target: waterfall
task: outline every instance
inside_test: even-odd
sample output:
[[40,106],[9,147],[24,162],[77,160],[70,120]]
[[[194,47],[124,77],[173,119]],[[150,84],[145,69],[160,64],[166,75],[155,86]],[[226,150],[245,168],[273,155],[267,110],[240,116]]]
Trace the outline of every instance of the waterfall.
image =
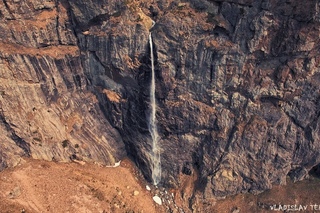
[[160,149],[158,143],[160,139],[157,128],[156,112],[157,104],[156,106],[155,89],[155,79],[154,62],[153,47],[152,36],[150,32],[149,37],[150,48],[151,68],[152,74],[151,78],[150,93],[150,107],[151,109],[149,121],[149,131],[151,135],[152,141],[151,164],[152,162],[152,180],[154,185],[156,185],[160,182],[161,178],[161,168]]

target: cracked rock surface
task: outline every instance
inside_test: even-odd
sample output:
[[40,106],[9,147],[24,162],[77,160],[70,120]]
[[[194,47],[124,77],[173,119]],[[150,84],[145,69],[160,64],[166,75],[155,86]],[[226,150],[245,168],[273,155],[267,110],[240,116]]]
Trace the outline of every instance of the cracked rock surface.
[[[243,0],[190,0],[183,2],[171,0],[154,2],[144,1],[71,0],[67,1],[17,1],[5,0],[0,2],[0,73],[0,130],[3,136],[0,145],[0,169],[15,165],[24,156],[49,160],[65,161],[78,159],[112,165],[127,154],[132,157],[147,179],[151,182],[150,155],[151,143],[147,123],[151,71],[148,35],[152,32],[155,58],[157,111],[158,127],[161,138],[162,179],[161,184],[172,187],[183,186],[182,176],[196,176],[195,189],[205,198],[220,197],[243,192],[257,193],[270,188],[275,184],[285,184],[287,175],[296,181],[305,178],[310,170],[320,163],[320,144],[319,140],[320,122],[320,109],[319,2],[315,0],[304,2],[296,0],[285,1]],[[157,23],[152,28],[152,19]]]

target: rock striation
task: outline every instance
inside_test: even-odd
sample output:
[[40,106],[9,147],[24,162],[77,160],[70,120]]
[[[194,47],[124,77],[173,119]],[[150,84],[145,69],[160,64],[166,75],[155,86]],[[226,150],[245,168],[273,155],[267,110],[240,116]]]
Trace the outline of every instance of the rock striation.
[[0,112],[1,140],[0,169],[17,164],[23,155],[38,159],[61,161],[80,160],[93,161],[105,164],[113,164],[125,155],[124,144],[119,134],[104,117],[96,97],[87,87],[88,81],[82,64],[80,52],[68,12],[66,2],[49,1],[0,1],[1,27],[0,46]]
[[[162,185],[179,188],[183,183],[181,176],[197,176],[193,193],[200,192],[206,199],[245,192],[257,193],[270,188],[275,184],[285,184],[287,175],[296,181],[308,177],[308,172],[320,163],[320,143],[319,139],[320,123],[320,72],[319,37],[320,25],[319,2],[315,0],[304,2],[296,0],[285,1],[245,0],[190,0],[182,2],[174,0],[144,1],[69,0],[17,1],[0,1],[0,43],[0,113],[1,148],[0,157],[1,168],[15,165],[22,156],[59,161],[78,159],[112,165],[127,154],[133,158],[147,179],[151,182],[151,141],[147,120],[151,71],[149,53],[148,34],[152,31],[154,46],[156,81],[157,117],[161,139]],[[190,202],[196,202],[196,196],[191,196]],[[152,19],[157,23],[152,28]]]

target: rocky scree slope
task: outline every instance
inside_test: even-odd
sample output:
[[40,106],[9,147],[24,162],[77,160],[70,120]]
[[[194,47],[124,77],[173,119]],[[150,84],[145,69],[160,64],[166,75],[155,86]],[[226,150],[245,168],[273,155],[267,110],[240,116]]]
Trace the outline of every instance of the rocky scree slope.
[[[274,184],[285,184],[288,175],[296,181],[307,177],[308,171],[320,164],[319,119],[320,96],[319,43],[319,2],[314,0],[305,2],[297,1],[232,0],[222,1],[189,0],[184,2],[160,0],[156,2],[140,1],[71,0],[67,1],[6,1],[0,2],[1,32],[0,60],[1,124],[2,139],[1,168],[15,165],[23,155],[41,159],[62,161],[77,159],[112,164],[127,154],[133,158],[147,179],[151,179],[150,159],[151,141],[147,126],[149,87],[151,74],[148,35],[152,32],[155,50],[157,115],[159,129],[162,161],[162,184],[169,187],[181,187],[185,178],[195,179],[193,186],[195,191],[190,193],[190,207],[197,201],[196,191],[204,198],[219,197],[244,192],[257,193],[269,188]],[[152,19],[157,22],[152,29]]]

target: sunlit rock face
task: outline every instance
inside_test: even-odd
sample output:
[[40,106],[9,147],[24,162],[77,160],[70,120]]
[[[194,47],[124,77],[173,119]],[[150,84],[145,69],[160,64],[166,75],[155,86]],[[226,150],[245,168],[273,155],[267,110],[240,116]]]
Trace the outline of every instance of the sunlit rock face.
[[27,156],[38,159],[61,161],[79,160],[92,161],[104,164],[113,164],[125,155],[124,144],[119,133],[105,118],[100,108],[99,101],[94,93],[88,89],[88,78],[83,65],[76,35],[74,31],[67,2],[45,1],[1,1],[0,6],[0,15],[1,19],[0,28],[1,33],[0,40],[0,109],[1,153],[0,161],[1,169],[9,166],[13,166],[20,161],[20,157]]
[[[178,188],[181,184],[180,176],[197,175],[196,188],[205,198],[220,197],[247,191],[255,193],[268,189],[274,184],[285,184],[287,175],[296,180],[305,178],[309,170],[320,163],[319,120],[320,95],[319,44],[320,17],[318,1],[265,1],[238,0],[220,1],[190,0],[185,2],[160,0],[154,3],[147,1],[104,1],[98,0],[40,1],[0,1],[0,43],[0,119],[1,144],[0,161],[1,168],[15,165],[22,156],[51,160],[64,161],[75,159],[111,164],[127,155],[132,157],[147,179],[151,181],[150,153],[152,141],[148,129],[149,100],[151,76],[150,52],[148,36],[151,30],[154,44],[158,132],[160,137],[162,175],[161,184]],[[152,19],[157,23],[152,28]]]

